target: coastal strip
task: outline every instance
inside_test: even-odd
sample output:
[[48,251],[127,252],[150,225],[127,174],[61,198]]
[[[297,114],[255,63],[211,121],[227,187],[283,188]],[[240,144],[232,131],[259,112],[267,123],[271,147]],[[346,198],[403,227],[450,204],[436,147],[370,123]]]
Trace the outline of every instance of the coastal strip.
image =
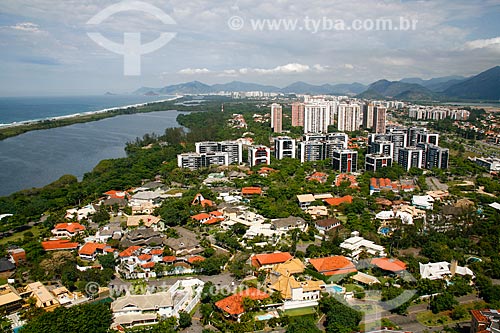
[[67,115],[42,119],[26,121],[0,125],[0,140],[19,135],[30,131],[47,129],[72,125],[73,124],[91,122],[113,117],[120,115],[161,111],[165,111],[165,108],[171,108],[175,106],[171,103],[174,101],[180,99],[185,96],[176,96],[172,98],[150,102],[141,103],[123,106],[108,108],[100,110]]

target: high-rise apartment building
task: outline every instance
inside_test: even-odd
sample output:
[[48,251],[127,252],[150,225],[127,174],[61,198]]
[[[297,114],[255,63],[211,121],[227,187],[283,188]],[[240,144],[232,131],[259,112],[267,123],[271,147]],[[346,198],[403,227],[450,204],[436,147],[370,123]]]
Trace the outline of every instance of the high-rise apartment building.
[[229,165],[229,153],[225,152],[213,152],[201,153],[191,152],[177,155],[177,164],[179,168],[187,168],[193,170],[206,167],[217,166],[225,166]]
[[196,153],[221,152],[227,152],[229,155],[229,163],[231,164],[235,163],[238,164],[242,163],[242,143],[238,141],[228,141],[214,142],[207,141],[203,142],[195,142]]
[[279,137],[275,137],[274,140],[274,149],[275,157],[280,160],[284,158],[296,158],[296,141],[293,139],[289,137],[285,136],[281,136]]
[[260,145],[255,145],[257,146],[249,146],[248,149],[248,162],[251,168],[252,167],[258,165],[264,164],[269,165],[270,163],[270,150],[268,147]]
[[365,157],[365,170],[368,171],[376,171],[383,167],[388,167],[392,166],[392,160],[393,162],[392,156],[384,154],[367,154]]
[[331,123],[330,116],[331,114],[330,109],[330,105],[327,103],[314,102],[312,103],[306,103],[304,107],[304,133],[328,133],[328,127]]
[[333,152],[332,165],[334,170],[341,171],[339,172],[345,173],[352,172],[356,172],[357,168],[357,161],[358,153],[354,150],[347,149],[343,150],[337,150]]
[[373,129],[375,133],[377,133],[381,134],[386,133],[386,108],[381,106],[377,106],[374,108],[373,119]]
[[423,166],[423,149],[415,147],[408,147],[404,148],[400,148],[398,152],[398,159],[397,163],[403,167],[407,171],[413,167],[421,169]]
[[281,133],[282,131],[282,107],[281,105],[277,103],[273,103],[271,106],[271,129],[272,127],[274,133]]
[[370,103],[367,103],[363,104],[363,127],[365,130],[368,129],[372,129],[374,125],[373,123],[374,117],[374,105],[371,101]]
[[344,103],[340,103],[338,107],[337,118],[337,128],[339,131],[350,132],[355,131],[360,129],[361,121],[361,109],[360,105],[354,103],[352,104]]
[[304,120],[305,104],[300,102],[296,102],[292,103],[292,116],[291,123],[292,121],[292,126],[296,127],[300,126],[304,126]]

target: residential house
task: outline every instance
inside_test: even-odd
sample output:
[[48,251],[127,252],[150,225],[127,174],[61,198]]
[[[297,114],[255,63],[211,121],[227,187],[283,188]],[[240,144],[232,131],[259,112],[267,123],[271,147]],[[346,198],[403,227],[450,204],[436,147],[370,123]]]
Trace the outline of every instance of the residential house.
[[3,284],[5,285],[0,285],[0,313],[7,315],[18,311],[23,307],[24,301],[17,291],[14,287],[8,284]]
[[199,301],[203,287],[204,282],[198,279],[188,279],[184,280],[179,280],[169,287],[167,291],[152,294],[140,295],[126,295],[115,300],[111,305],[111,309],[113,313],[113,320],[112,329],[121,326],[126,328],[143,325],[148,325],[156,323],[163,318],[172,317],[170,316],[178,317],[180,311],[191,312]]
[[47,311],[52,311],[56,308],[60,306],[60,304],[56,297],[40,282],[38,281],[29,284],[24,288],[24,292],[23,294],[27,293],[36,300],[36,306],[43,309]]
[[79,256],[82,260],[85,260],[94,261],[98,255],[102,255],[108,253],[112,253],[115,251],[108,245],[103,243],[99,243],[87,242],[80,248],[78,252]]
[[11,262],[13,262],[16,266],[23,262],[26,262],[26,253],[24,249],[22,248],[12,248],[8,250],[8,254],[9,254]]
[[491,333],[500,331],[500,310],[492,309],[483,309],[479,310],[470,310],[471,318],[470,333]]
[[338,175],[337,175],[334,183],[336,187],[338,187],[344,182],[348,182],[350,183],[349,187],[352,188],[356,188],[358,187],[358,183],[356,178],[355,176],[351,174],[342,173]]
[[114,221],[105,225],[99,229],[94,237],[95,241],[102,243],[106,243],[109,239],[114,239],[119,240],[123,237],[123,232],[120,221]]
[[318,258],[313,258],[309,259],[309,263],[313,266],[316,271],[326,276],[340,275],[358,272],[353,263],[347,258],[343,256],[330,256],[332,257]]
[[69,240],[61,239],[63,240],[54,240],[42,241],[41,244],[44,250],[47,251],[52,251],[71,250],[76,250],[78,247],[80,245],[76,242],[72,242]]
[[60,239],[64,238],[68,238],[69,239],[77,235],[82,233],[86,230],[85,226],[84,226],[79,223],[59,223],[55,225],[54,229],[51,231],[54,236],[55,237]]
[[432,196],[428,195],[418,196],[420,195],[413,195],[412,200],[412,205],[418,208],[427,210],[431,210],[433,209],[433,205],[434,199]]
[[279,292],[285,301],[310,301],[319,300],[321,291],[325,286],[324,281],[310,280],[298,281],[292,274],[299,274],[304,272],[305,267],[300,259],[294,258],[296,259],[291,259],[284,263],[275,265],[271,270],[266,279],[266,284],[270,290]]
[[66,219],[71,220],[75,218],[78,220],[76,221],[80,221],[83,219],[88,219],[89,216],[94,214],[98,211],[97,210],[95,206],[91,204],[90,204],[86,206],[78,209],[79,208],[70,209],[66,210],[65,220]]
[[329,215],[327,207],[323,206],[309,206],[305,211],[305,213],[309,214],[314,219],[329,217],[327,216]]
[[316,229],[321,233],[319,234],[324,234],[331,230],[332,230],[341,226],[341,221],[335,218],[328,218],[330,219],[325,219],[317,220],[314,222]]
[[243,187],[241,190],[242,197],[243,196],[252,196],[256,195],[261,196],[263,192],[262,193],[262,188],[258,187]]
[[127,217],[127,227],[135,227],[144,226],[148,228],[159,228],[159,226],[161,219],[162,218],[151,215],[133,215]]
[[168,292],[159,292],[159,293],[144,295],[127,295],[119,298],[111,303],[111,310],[113,313],[113,325],[119,325],[126,328],[142,325],[150,325],[157,324],[161,317],[166,318],[172,316],[173,308],[173,304],[172,295]]
[[399,259],[387,258],[373,258],[370,263],[380,269],[387,272],[394,273],[400,273],[406,270],[406,264],[400,260]]
[[188,255],[189,254],[191,255],[200,253],[204,250],[201,246],[197,234],[189,230],[182,227],[177,226],[172,228],[179,234],[179,238],[175,238],[171,237],[165,240],[165,244],[173,250],[176,256]]
[[206,213],[202,213],[191,216],[191,220],[192,219],[202,224],[210,225],[213,224],[224,221],[223,213],[219,211],[211,211],[213,212]]
[[364,238],[359,236],[359,232],[355,231],[351,233],[352,237],[349,238],[340,244],[340,248],[344,250],[347,254],[347,256],[354,260],[358,260],[361,254],[364,253],[368,255],[379,257],[386,257],[385,249],[383,246],[375,244],[375,243]]
[[457,262],[458,261],[454,260],[450,263],[445,261],[433,263],[429,263],[425,264],[419,263],[419,267],[420,273],[422,279],[437,280],[444,280],[448,279],[452,277],[456,274],[463,276],[468,276],[474,278],[475,276],[472,270],[467,267],[458,266]]
[[144,246],[146,245],[151,246],[160,246],[166,244],[166,236],[159,231],[149,228],[140,227],[140,228],[128,231],[122,238],[120,242],[123,247],[128,247],[133,245]]
[[276,253],[262,254],[257,254],[251,257],[250,259],[252,266],[260,270],[267,270],[271,269],[274,265],[278,264],[283,263],[293,258],[289,252],[274,252]]
[[305,210],[316,200],[312,194],[303,194],[301,195],[297,195],[297,200],[298,198],[300,208],[304,210]]
[[349,195],[346,195],[346,196],[338,198],[330,198],[324,199],[324,202],[328,204],[330,206],[338,206],[342,204],[348,204],[352,203],[353,197]]
[[307,229],[307,224],[305,220],[299,217],[291,216],[287,218],[275,219],[271,221],[272,229],[285,233],[289,231],[289,230],[298,229],[304,233]]
[[324,184],[327,182],[328,178],[328,174],[321,172],[316,172],[307,177],[308,182],[309,181],[314,181]]
[[15,271],[16,267],[16,265],[8,258],[0,258],[0,277],[8,277]]
[[243,304],[244,298],[248,298],[257,301],[261,301],[270,297],[270,295],[262,291],[255,288],[249,288],[231,296],[225,298],[215,303],[215,306],[223,312],[226,316],[239,321],[241,315],[245,313]]
[[215,204],[212,200],[206,199],[204,197],[201,193],[197,193],[199,194],[196,194],[192,202],[192,205],[200,205],[203,207],[211,207],[215,206]]

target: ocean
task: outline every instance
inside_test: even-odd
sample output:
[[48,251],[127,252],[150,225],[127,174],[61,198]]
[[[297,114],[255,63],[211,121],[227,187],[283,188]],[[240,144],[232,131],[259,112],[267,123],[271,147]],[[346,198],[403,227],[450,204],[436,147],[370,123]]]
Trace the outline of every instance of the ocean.
[[[133,141],[137,137],[141,137],[147,133],[163,134],[166,128],[179,126],[176,119],[180,112],[176,111],[159,111],[157,112],[121,115],[92,122],[75,124],[63,127],[28,132],[23,134],[0,141],[0,196],[8,195],[19,190],[44,186],[57,179],[64,174],[72,174],[81,179],[84,173],[91,171],[100,160],[123,157],[126,155],[124,150],[126,142]],[[55,116],[52,112],[49,117]]]
[[102,95],[98,96],[75,96],[53,97],[0,97],[0,126],[16,123],[29,121],[47,119],[81,113],[98,111],[106,109],[156,101],[172,98],[174,96],[145,96],[123,95]]

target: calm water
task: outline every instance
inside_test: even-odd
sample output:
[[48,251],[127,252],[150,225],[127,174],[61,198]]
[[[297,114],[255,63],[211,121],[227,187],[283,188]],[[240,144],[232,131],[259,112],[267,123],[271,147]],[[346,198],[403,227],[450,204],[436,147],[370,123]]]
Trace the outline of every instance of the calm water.
[[64,174],[73,174],[81,179],[84,173],[91,171],[98,162],[104,159],[124,157],[125,153],[124,149],[126,142],[131,141],[148,133],[163,133],[166,128],[179,126],[175,118],[181,113],[174,111],[162,111],[149,113],[117,116],[98,121],[45,130],[34,131],[0,141],[0,196],[9,194],[27,188],[43,186],[57,179]]
[[81,113],[101,110],[109,108],[151,102],[167,99],[173,96],[145,96],[123,95],[102,95],[100,96],[76,96],[54,97],[4,97],[0,98],[0,124],[10,124],[16,122],[44,119]]

